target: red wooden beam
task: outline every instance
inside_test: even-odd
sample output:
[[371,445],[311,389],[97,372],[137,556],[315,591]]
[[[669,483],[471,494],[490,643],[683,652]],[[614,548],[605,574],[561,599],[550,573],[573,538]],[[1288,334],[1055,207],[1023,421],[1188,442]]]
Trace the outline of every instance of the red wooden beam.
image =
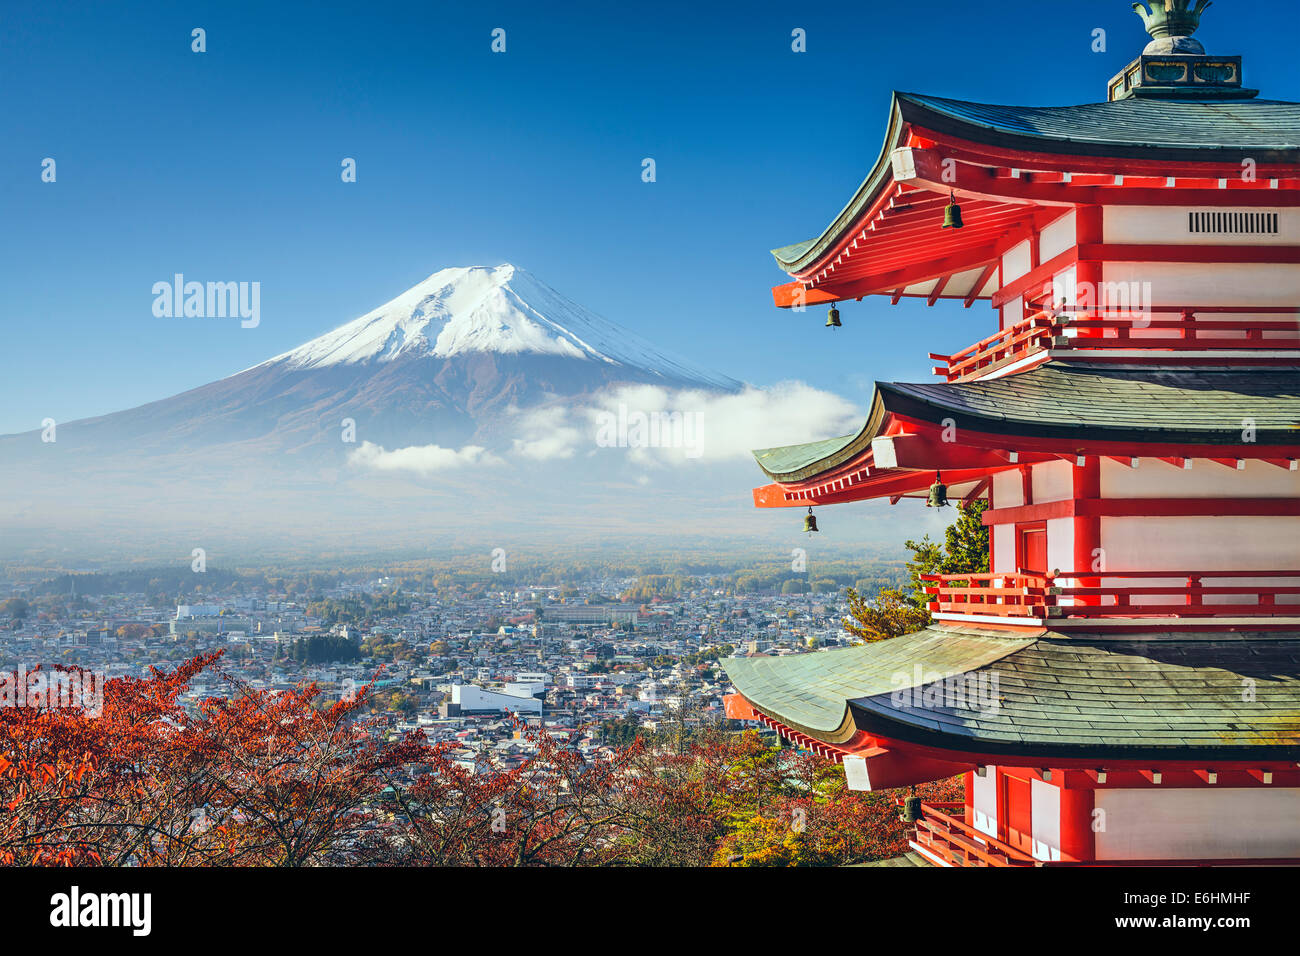
[[[823,301],[838,300],[894,291],[899,288],[936,278],[945,275],[985,266],[999,255],[998,244],[987,244],[940,259],[920,262],[913,265],[863,277],[842,283],[824,279],[818,286],[826,297]],[[778,306],[783,306],[782,302],[773,291]],[[808,303],[813,301],[810,291]]]
[[1209,460],[1234,470],[1244,470],[1245,464],[1245,459],[1241,458],[1227,458],[1211,457]]
[[[1041,205],[1067,206],[1090,205],[1226,205],[1230,201],[1223,190],[1209,189],[1134,186],[1126,179],[1121,186],[1076,186],[1070,183],[1031,182],[1025,177],[1001,178],[989,167],[962,162],[944,166],[944,160],[950,158],[937,149],[899,147],[891,153],[895,182],[942,193],[950,190],[961,196],[996,201],[1016,201]],[[1231,205],[1300,207],[1300,190],[1260,189],[1237,191],[1231,198]]]
[[[1001,169],[1013,167],[1023,172],[1052,171],[1067,168],[1072,172],[1130,180],[1136,175],[1164,179],[1172,174],[1179,179],[1192,177],[1240,179],[1241,165],[1235,160],[1176,160],[1127,157],[1107,157],[1037,151],[1013,147],[999,147],[912,125],[909,145],[940,149],[946,156],[979,165]],[[1269,178],[1295,179],[1300,176],[1300,169],[1288,164],[1266,163],[1257,167],[1258,188],[1268,188]]]
[[963,504],[969,505],[973,501],[982,496],[991,487],[991,475],[981,480],[963,499]]
[[927,307],[933,307],[945,287],[951,278],[951,274],[942,277],[937,281],[934,288],[930,293],[927,299]]
[[[1021,451],[1054,454],[1070,453],[1080,455],[1131,458],[1168,456],[1196,458],[1207,458],[1229,456],[1246,459],[1256,459],[1268,457],[1285,458],[1295,451],[1293,445],[1215,445],[1172,442],[1168,443],[1124,441],[1081,441],[1075,438],[1048,438],[1026,435],[1013,436],[1001,435],[965,428],[960,431],[965,446],[1006,450],[1010,441]],[[942,431],[941,418],[932,421],[892,412],[888,415],[889,426],[896,434],[902,432],[940,436]]]
[[773,287],[772,291],[774,303],[778,308],[793,308],[802,299],[802,303],[806,306],[818,305],[838,301],[839,297],[824,291],[814,288],[806,289],[801,281],[796,281]]
[[994,292],[992,299],[993,307],[998,308],[1017,297],[1045,289],[1050,292],[1053,277],[1078,261],[1078,247],[1074,246],[1053,257],[1046,262],[1017,279],[1013,280]]
[[998,267],[998,263],[994,262],[986,265],[963,301],[963,308],[969,308],[978,296],[979,292],[986,284]]

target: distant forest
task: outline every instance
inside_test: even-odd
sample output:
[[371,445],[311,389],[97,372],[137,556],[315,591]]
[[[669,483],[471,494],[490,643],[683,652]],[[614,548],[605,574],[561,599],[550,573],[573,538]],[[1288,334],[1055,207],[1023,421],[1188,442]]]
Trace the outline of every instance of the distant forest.
[[348,583],[365,584],[386,577],[388,594],[454,589],[468,596],[492,591],[530,587],[572,587],[575,583],[606,579],[635,579],[635,585],[607,595],[606,599],[641,603],[655,599],[670,600],[701,588],[732,593],[836,594],[851,586],[866,596],[903,585],[909,579],[904,560],[865,559],[806,560],[806,569],[793,560],[744,563],[737,561],[577,561],[559,560],[546,567],[521,565],[506,572],[493,574],[487,561],[457,561],[427,569],[370,567],[342,571],[287,573],[212,568],[197,574],[188,565],[87,573],[64,573],[47,579],[31,589],[34,597],[98,596],[141,593],[159,607],[181,601],[198,603],[252,590],[281,594],[309,606],[309,612],[332,621],[355,622],[371,615],[383,617],[399,608],[396,599],[377,614],[373,602],[360,597],[329,601],[324,593]]

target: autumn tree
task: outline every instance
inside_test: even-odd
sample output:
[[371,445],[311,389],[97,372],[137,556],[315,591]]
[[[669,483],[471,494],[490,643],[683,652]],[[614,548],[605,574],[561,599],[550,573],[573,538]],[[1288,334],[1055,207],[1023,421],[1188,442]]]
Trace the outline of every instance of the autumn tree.
[[319,691],[313,686],[277,694],[252,689],[221,673],[231,696],[206,700],[192,713],[179,700],[196,674],[216,667],[220,653],[195,658],[169,673],[153,668],[148,678],[117,678],[106,682],[98,715],[82,707],[2,707],[0,718],[0,862],[11,864],[194,865],[299,865],[345,861],[376,818],[373,807],[386,779],[400,768],[424,757],[427,748],[419,737],[386,743],[354,717],[371,689],[330,707],[315,707]]
[[989,572],[989,530],[982,522],[982,517],[988,506],[987,499],[975,499],[969,502],[957,504],[957,520],[945,530],[943,544],[931,541],[927,534],[918,542],[909,540],[904,543],[913,556],[906,566],[911,578],[912,602],[922,606],[928,601],[923,589],[926,583],[921,580],[921,574],[952,574]]
[[599,863],[620,813],[615,796],[641,749],[637,743],[593,760],[542,728],[532,728],[514,719],[523,739],[535,748],[534,754],[517,767],[504,768],[491,753],[483,753],[472,767],[454,759],[447,744],[432,748],[409,787],[392,783],[392,802],[397,817],[396,840],[384,851],[386,863],[427,866],[579,866]]
[[845,592],[848,604],[848,616],[842,620],[842,625],[849,634],[863,642],[873,642],[892,638],[924,629],[930,622],[930,615],[927,609],[916,604],[900,591],[895,589],[883,589],[874,600],[865,599],[852,587]]

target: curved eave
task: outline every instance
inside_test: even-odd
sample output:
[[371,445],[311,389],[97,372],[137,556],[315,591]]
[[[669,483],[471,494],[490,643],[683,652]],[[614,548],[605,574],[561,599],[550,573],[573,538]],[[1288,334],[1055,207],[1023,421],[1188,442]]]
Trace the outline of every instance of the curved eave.
[[880,434],[886,418],[886,411],[881,392],[880,383],[876,383],[870,410],[866,421],[857,434],[814,442],[756,450],[752,452],[759,466],[769,478],[781,483],[794,483],[822,475],[861,456],[870,449],[872,440]]
[[[1300,443],[1300,369],[1262,370],[1151,370],[1101,369],[1059,362],[1000,378],[961,383],[912,384],[876,383],[868,420],[857,434],[837,439],[754,451],[756,461],[769,478],[784,486],[826,477],[870,453],[873,440],[899,428],[890,419],[939,424],[950,422],[971,442],[979,436],[1057,442],[1060,452],[1077,453],[1087,443],[1149,446],[1153,456],[1164,446],[1236,448],[1242,444],[1241,421],[1255,419],[1254,457],[1267,457],[1266,449],[1291,458]],[[951,460],[942,467],[959,466]]]
[[[935,628],[871,644],[809,654],[724,661],[724,668],[739,693],[759,712],[820,742],[837,745],[889,740],[950,755],[1005,756],[1020,761],[1037,759],[1294,761],[1300,754],[1300,643],[1295,632],[1218,642],[1168,635],[1168,640],[1063,638],[1038,633],[1015,637],[971,629]],[[1256,682],[1257,697],[1242,702],[1240,688],[1246,678]]]
[[[867,210],[893,182],[891,152],[902,144],[909,126],[994,148],[1033,153],[1097,158],[1153,161],[1238,163],[1247,158],[1259,164],[1294,164],[1300,162],[1300,146],[1285,133],[1279,134],[1279,141],[1271,144],[1236,145],[1198,141],[1189,136],[1185,141],[1150,142],[1120,142],[1045,132],[1035,133],[1011,131],[994,123],[940,109],[912,94],[893,92],[889,122],[880,155],[850,201],[818,237],[771,250],[780,268],[792,276],[802,275],[833,253]],[[1211,109],[1255,108],[1276,106],[1300,108],[1297,104],[1250,100],[1252,106],[1201,102],[1195,105]],[[1089,104],[1111,110],[1158,109],[1163,105],[1153,101],[1134,101],[1130,104]],[[1026,108],[953,102],[977,110],[1013,112]],[[1065,107],[1061,111],[1085,107]]]
[[892,94],[889,122],[880,154],[872,168],[849,202],[818,238],[771,250],[781,269],[792,275],[812,265],[825,255],[862,215],[864,211],[878,196],[882,190],[893,183],[891,156],[892,150],[900,145],[905,126],[900,103],[900,94],[896,91]]

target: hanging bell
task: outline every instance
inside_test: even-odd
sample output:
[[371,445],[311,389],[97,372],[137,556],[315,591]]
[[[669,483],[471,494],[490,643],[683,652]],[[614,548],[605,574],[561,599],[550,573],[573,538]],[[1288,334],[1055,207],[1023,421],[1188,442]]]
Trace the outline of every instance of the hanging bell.
[[922,801],[919,796],[911,795],[904,799],[902,818],[902,822],[915,823],[922,818],[923,814],[921,805]]
[[950,203],[945,207],[943,224],[942,228],[962,228],[963,224],[960,207],[955,200],[955,193],[950,192]]
[[829,311],[826,323],[826,327],[841,327],[840,312],[833,304]]
[[927,503],[927,507],[944,507],[948,505],[947,492],[946,486],[942,483],[940,474],[936,471],[936,481],[930,486]]
[[819,532],[816,518],[812,511],[811,506],[804,518],[804,524],[803,528],[804,532],[811,533]]

